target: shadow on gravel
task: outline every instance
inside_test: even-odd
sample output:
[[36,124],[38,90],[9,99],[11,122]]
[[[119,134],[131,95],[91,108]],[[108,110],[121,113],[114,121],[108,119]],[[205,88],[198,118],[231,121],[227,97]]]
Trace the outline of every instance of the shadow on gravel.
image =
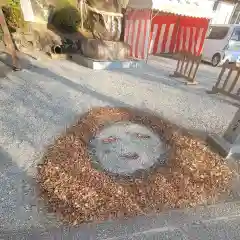
[[[6,239],[14,239],[19,240],[21,239],[28,240],[57,239],[79,239],[88,240],[95,239],[96,234],[95,234],[94,229],[92,230],[90,226],[91,225],[84,224],[78,227],[64,227],[43,229],[44,228],[29,228],[13,231],[4,231],[4,230],[0,232],[0,238],[5,240]],[[102,239],[104,238],[100,238],[98,239]]]
[[[65,97],[59,95],[54,92],[48,91],[37,84],[37,81],[31,81],[35,76],[23,71],[20,71],[13,75],[9,73],[8,78],[0,82],[1,110],[1,115],[0,119],[1,131],[0,162],[0,237],[5,229],[9,230],[33,226],[44,226],[48,227],[57,225],[56,216],[46,214],[46,210],[42,202],[38,197],[38,191],[36,187],[35,174],[35,167],[38,160],[41,156],[42,151],[45,146],[44,144],[50,143],[60,130],[62,131],[67,124],[74,122],[73,118],[77,115],[72,109],[66,93]],[[26,65],[33,69],[37,67],[26,61]],[[59,105],[59,98],[63,99]],[[28,81],[25,78],[27,73]],[[3,238],[7,240],[13,238]]]
[[[32,64],[28,58],[30,58],[34,59],[33,57],[21,54],[20,52],[18,55],[18,57],[20,65],[21,68],[24,69],[28,69],[32,67]],[[11,55],[8,54],[8,53],[0,51],[0,62],[2,62],[9,67],[12,67],[12,60]]]
[[[34,150],[39,151],[43,135],[48,136],[50,141],[56,133],[55,130],[60,128],[64,128],[68,123],[74,121],[73,116],[77,114],[71,110],[71,103],[68,99],[68,93],[66,92],[65,96],[60,96],[55,92],[53,93],[47,90],[35,81],[30,80],[36,78],[36,75],[34,75],[29,72],[19,71],[17,74],[17,80],[8,79],[8,85],[3,85],[2,88],[0,82],[0,94],[5,96],[1,106],[3,106],[1,116],[2,128],[11,133],[20,145],[24,143],[30,145]],[[30,64],[31,68],[31,72],[38,72],[38,68]],[[60,78],[55,75],[55,79]],[[49,125],[44,126],[45,122]],[[18,109],[13,110],[16,106]],[[60,105],[58,102],[62,100]]]
[[142,68],[137,69],[122,69],[110,70],[113,72],[119,72],[124,73],[143,80],[147,82],[153,82],[177,89],[188,93],[195,94],[201,96],[208,96],[215,99],[228,104],[238,107],[240,106],[240,104],[236,101],[220,94],[209,95],[206,91],[210,91],[217,80],[218,74],[215,69],[211,70],[211,66],[206,66],[208,65],[201,64],[199,71],[198,71],[196,79],[199,84],[193,86],[185,85],[185,81],[180,78],[172,78],[168,76],[173,73],[176,66],[176,61],[172,59],[169,64],[169,59],[160,58],[157,62],[155,57],[153,60],[149,60],[149,64],[144,64]]
[[[24,169],[20,168],[13,160],[9,154],[4,148],[0,146],[0,176],[1,174],[0,183],[0,238],[1,238],[3,233],[5,229],[14,229],[17,221],[22,220],[19,224],[19,226],[24,226],[25,222],[28,218],[33,217],[31,213],[36,206],[36,194],[34,181],[32,177],[28,176]],[[6,239],[11,239],[9,238],[3,238]]]
[[9,163],[12,163],[12,159],[6,151],[0,146],[0,170],[1,170],[5,167],[9,165]]
[[[51,228],[59,225],[55,215],[49,214],[48,213],[43,201],[39,196],[39,192],[36,183],[34,175],[30,174],[25,169],[18,166],[7,150],[0,146],[0,239],[35,239],[33,238],[28,238],[29,229],[32,225],[33,233],[40,233],[39,230]],[[42,239],[41,237],[36,239]]]
[[[72,89],[91,96],[103,102],[107,102],[110,106],[118,107],[122,107],[133,108],[138,109],[142,111],[146,111],[154,115],[156,115],[156,113],[149,109],[144,106],[145,107],[140,107],[136,108],[136,106],[126,103],[114,98],[103,94],[81,85],[81,84],[76,83],[69,79],[65,77],[58,75],[47,69],[43,68],[36,67],[36,68],[31,69],[31,71],[41,75],[43,75],[48,78],[48,80],[49,81],[55,81],[55,80],[62,83],[62,84],[66,86],[66,89],[70,88]],[[193,135],[201,138],[204,139],[206,138],[206,133],[202,131],[189,129],[185,129],[181,128],[185,131],[189,132]],[[163,119],[167,122],[170,122],[166,119]],[[49,80],[50,77],[50,79],[54,79],[53,80]],[[162,116],[159,117],[163,118]]]
[[[62,106],[58,106],[54,100],[54,96],[49,91],[45,91],[35,84],[28,81],[28,85],[29,91],[27,96],[15,94],[15,103],[22,102],[29,111],[33,111],[37,118],[48,122],[50,116],[52,126],[58,125],[62,126],[74,121],[77,118],[76,113],[71,110],[71,104],[68,100],[68,95],[67,90],[64,97],[64,101]],[[63,84],[66,88],[64,89],[71,89],[90,96],[106,103],[111,106],[118,107],[136,108],[136,106],[126,103],[112,97],[105,95],[80,84],[74,82],[70,79],[59,75],[45,68],[35,66],[28,63],[28,66],[31,66],[31,72],[24,72],[23,77],[21,72],[17,75],[24,80],[25,77],[36,77],[35,73],[40,75],[41,81],[54,82]],[[13,112],[8,112],[5,115],[6,119],[3,119],[9,129],[14,129],[14,132],[20,141],[26,141],[36,148],[37,148],[39,143],[33,140],[34,135],[38,129],[38,125],[34,127],[30,126],[32,122],[28,123],[28,119],[24,119],[21,115]],[[207,134],[201,131],[187,129],[194,134],[204,139]],[[176,81],[174,80],[170,82],[167,78],[163,83],[175,87]],[[145,107],[138,107],[138,108],[155,114],[150,109],[146,109]],[[152,77],[151,80],[159,83],[159,79]],[[44,76],[48,79],[41,78],[41,76]],[[70,116],[75,116],[74,119]],[[136,73],[130,73],[135,75]],[[149,67],[151,69],[155,68]]]

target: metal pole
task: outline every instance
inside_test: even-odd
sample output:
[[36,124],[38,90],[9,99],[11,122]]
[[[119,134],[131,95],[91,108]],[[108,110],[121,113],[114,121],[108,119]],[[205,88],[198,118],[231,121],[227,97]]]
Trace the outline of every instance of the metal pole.
[[152,19],[153,11],[154,10],[151,10],[150,19],[150,23],[149,36],[147,50],[146,63],[147,65],[149,57],[149,53],[150,47],[149,49],[150,44],[149,44],[151,40],[151,31],[152,23],[153,17]]
[[175,52],[177,41],[178,36],[180,29],[180,16],[178,16],[177,23],[176,22],[177,30],[175,37],[175,44],[173,52],[174,51]]

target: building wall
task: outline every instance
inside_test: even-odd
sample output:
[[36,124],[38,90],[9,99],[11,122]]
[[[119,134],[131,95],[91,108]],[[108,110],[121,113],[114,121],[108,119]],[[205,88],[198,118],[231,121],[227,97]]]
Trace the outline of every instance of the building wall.
[[236,6],[235,10],[230,21],[231,24],[240,24],[240,3],[237,3]]
[[214,16],[211,21],[212,24],[228,24],[232,21],[232,17],[235,9],[235,3],[227,1],[220,1],[218,0],[217,2],[216,0],[213,8],[214,12]]

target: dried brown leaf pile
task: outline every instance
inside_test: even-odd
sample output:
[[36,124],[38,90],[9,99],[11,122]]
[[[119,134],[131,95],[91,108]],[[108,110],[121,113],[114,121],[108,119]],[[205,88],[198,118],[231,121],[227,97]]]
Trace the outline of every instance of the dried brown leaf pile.
[[[217,198],[219,194],[227,190],[232,176],[232,172],[225,164],[223,159],[219,155],[215,153],[202,141],[183,134],[156,116],[135,110],[123,108],[97,108],[92,110],[82,117],[75,125],[68,129],[65,135],[57,139],[53,145],[49,147],[47,152],[44,157],[43,162],[38,168],[38,179],[41,191],[44,197],[53,211],[60,213],[64,220],[73,224],[77,224],[85,221],[102,220],[111,218],[131,216],[148,213],[154,211],[156,212],[166,208],[191,207],[200,204],[208,203],[209,201]],[[171,148],[171,153],[166,167],[160,167],[144,178],[137,178],[117,180],[102,172],[98,171],[92,167],[88,154],[87,148],[89,140],[105,125],[117,121],[130,121],[143,124],[149,127],[156,133],[163,137]]]

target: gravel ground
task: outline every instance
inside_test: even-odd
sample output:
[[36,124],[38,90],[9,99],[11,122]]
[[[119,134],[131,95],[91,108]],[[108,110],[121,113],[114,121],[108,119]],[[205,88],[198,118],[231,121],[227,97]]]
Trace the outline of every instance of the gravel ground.
[[94,106],[132,106],[151,109],[171,121],[189,129],[199,132],[209,132],[221,133],[225,130],[237,109],[234,102],[227,99],[206,95],[205,90],[210,89],[214,83],[214,79],[219,70],[203,65],[200,69],[198,86],[184,86],[182,83],[167,77],[173,70],[176,64],[173,60],[158,58],[153,58],[143,69],[119,71],[94,71],[77,65],[66,60],[45,61],[41,63],[30,60],[35,66],[29,67],[22,71],[14,73],[8,73],[6,78],[1,78],[0,83],[0,160],[0,194],[1,198],[0,205],[0,229],[15,229],[31,227],[43,227],[58,224],[52,215],[46,215],[43,209],[39,207],[36,201],[32,180],[34,176],[34,167],[40,159],[46,145],[52,141],[67,126],[74,122],[78,116]]

